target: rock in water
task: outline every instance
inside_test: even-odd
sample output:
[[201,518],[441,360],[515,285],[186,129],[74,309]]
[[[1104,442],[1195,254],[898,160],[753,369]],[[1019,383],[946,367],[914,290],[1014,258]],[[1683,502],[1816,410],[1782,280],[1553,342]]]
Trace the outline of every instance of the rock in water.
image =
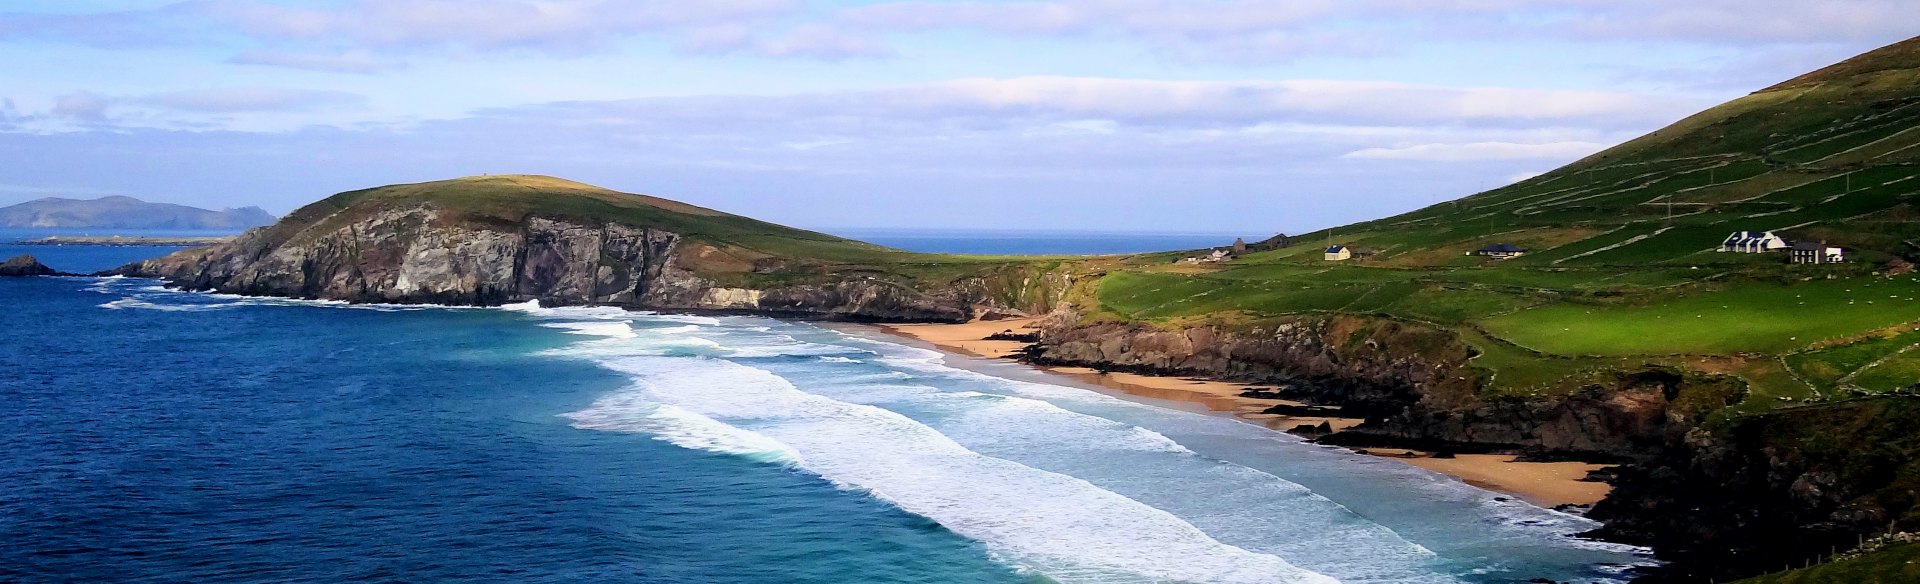
[[47,276],[60,274],[61,273],[41,263],[31,255],[23,254],[10,259],[0,264],[0,277],[31,276]]

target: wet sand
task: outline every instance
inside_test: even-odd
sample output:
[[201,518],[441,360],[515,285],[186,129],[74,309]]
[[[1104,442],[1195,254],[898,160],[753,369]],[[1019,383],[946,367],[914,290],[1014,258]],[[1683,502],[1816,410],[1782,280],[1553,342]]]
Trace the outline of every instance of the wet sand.
[[[1402,449],[1368,449],[1367,454],[1398,460],[1453,477],[1475,486],[1513,495],[1536,505],[1551,507],[1567,504],[1590,505],[1604,497],[1611,488],[1604,483],[1583,481],[1590,472],[1607,466],[1576,462],[1518,462],[1509,454],[1463,454],[1450,458],[1433,458],[1431,453]],[[1295,416],[1262,413],[1266,409],[1279,404],[1303,405],[1293,401],[1242,396],[1248,390],[1277,388],[1196,378],[1154,376],[1117,372],[1102,372],[1082,367],[1037,367],[1043,371],[1140,397],[1195,404],[1212,413],[1232,416],[1279,431],[1325,423],[1338,432],[1362,422],[1356,418]],[[1007,358],[1028,344],[1021,341],[984,339],[999,332],[1031,333],[1034,318],[947,324],[882,325],[877,328],[891,334],[925,342],[939,349],[968,356],[996,359]]]

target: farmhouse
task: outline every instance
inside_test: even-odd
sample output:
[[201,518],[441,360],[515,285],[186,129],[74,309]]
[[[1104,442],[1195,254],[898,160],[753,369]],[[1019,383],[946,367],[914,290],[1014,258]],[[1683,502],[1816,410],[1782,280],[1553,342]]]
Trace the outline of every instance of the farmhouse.
[[1475,254],[1496,259],[1507,259],[1520,256],[1525,254],[1527,250],[1508,243],[1489,244],[1477,251]]
[[1828,245],[1824,242],[1795,241],[1792,245],[1790,252],[1790,262],[1796,264],[1820,264],[1841,263],[1845,261],[1843,248]]
[[1185,258],[1184,261],[1188,263],[1198,263],[1205,262],[1212,263],[1229,261],[1233,259],[1234,253],[1227,249],[1214,249],[1204,256],[1193,256]]
[[1349,247],[1342,245],[1334,245],[1329,247],[1325,250],[1324,257],[1325,261],[1343,261],[1352,258],[1352,251]]
[[1720,251],[1726,252],[1749,253],[1763,253],[1790,247],[1788,242],[1771,231],[1763,232],[1739,231],[1732,234],[1724,240]]

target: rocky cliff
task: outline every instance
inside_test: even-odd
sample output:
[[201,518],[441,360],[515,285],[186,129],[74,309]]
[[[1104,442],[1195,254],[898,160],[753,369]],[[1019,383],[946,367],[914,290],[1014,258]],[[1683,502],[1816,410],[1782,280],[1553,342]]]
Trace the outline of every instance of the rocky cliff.
[[[490,305],[535,300],[551,305],[612,305],[647,309],[741,311],[788,316],[893,321],[965,321],[979,305],[1002,305],[1010,296],[994,284],[1022,266],[972,264],[933,271],[933,277],[886,268],[916,260],[936,265],[934,259],[767,224],[670,202],[601,190],[542,177],[488,177],[375,194],[346,193],[297,212],[278,225],[250,231],[229,242],[125,266],[113,273],[164,279],[179,287],[239,294],[331,299],[360,302]],[[499,190],[532,184],[545,198],[519,199],[520,190]],[[1044,295],[1013,295],[1012,300],[1045,303]]]
[[1726,405],[1738,393],[1720,381],[1659,369],[1621,373],[1564,396],[1526,399],[1483,392],[1481,373],[1468,365],[1473,351],[1452,333],[1422,324],[1347,315],[1306,315],[1277,319],[1258,325],[1200,325],[1165,329],[1139,323],[1074,324],[1072,317],[1056,320],[1028,355],[1035,362],[1209,377],[1287,386],[1282,395],[1315,404],[1341,406],[1348,414],[1367,418],[1365,425],[1320,439],[1326,442],[1360,446],[1389,444],[1461,451],[1526,450],[1536,454],[1620,460],[1653,458],[1675,443],[1708,412]]
[[1652,546],[1674,565],[1644,580],[1648,582],[1722,581],[1803,565],[1889,531],[1910,531],[1920,528],[1920,434],[1912,430],[1920,421],[1920,399],[1910,396],[1890,396],[1789,409],[1731,419],[1690,431],[1683,447],[1670,450],[1659,460],[1622,469],[1614,483],[1615,493],[1589,513],[1607,525],[1594,535]]

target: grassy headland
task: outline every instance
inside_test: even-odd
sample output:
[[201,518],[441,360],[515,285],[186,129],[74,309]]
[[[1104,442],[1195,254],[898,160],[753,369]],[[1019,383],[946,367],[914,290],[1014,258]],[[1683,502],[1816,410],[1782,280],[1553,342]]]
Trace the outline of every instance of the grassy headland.
[[[1905,273],[1905,261],[1920,250],[1920,40],[1909,40],[1749,95],[1539,177],[1401,215],[1297,236],[1284,245],[1199,268],[1178,262],[1179,254],[1138,255],[1112,268],[1082,300],[1091,320],[1134,321],[1175,327],[1197,323],[1250,323],[1302,313],[1340,313],[1418,322],[1453,330],[1479,353],[1473,364],[1490,372],[1485,391],[1536,394],[1565,392],[1585,383],[1591,370],[1657,363],[1740,377],[1750,390],[1743,411],[1891,390],[1920,382],[1920,338],[1906,333],[1920,326],[1920,280]],[[1789,265],[1784,252],[1757,254],[1717,252],[1720,242],[1734,231],[1773,231],[1788,239],[1826,242],[1847,248],[1847,264]],[[1326,262],[1320,253],[1328,241],[1378,251],[1366,259]],[[1498,261],[1470,253],[1495,242],[1516,244],[1528,253]]]

